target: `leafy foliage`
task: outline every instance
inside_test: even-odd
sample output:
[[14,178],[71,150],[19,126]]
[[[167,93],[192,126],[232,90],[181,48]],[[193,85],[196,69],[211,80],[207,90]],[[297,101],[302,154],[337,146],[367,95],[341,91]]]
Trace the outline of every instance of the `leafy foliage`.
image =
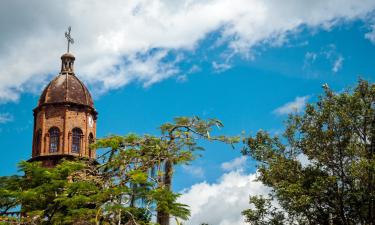
[[[290,115],[283,137],[271,137],[268,133],[261,131],[254,136],[246,139],[247,148],[243,148],[243,154],[250,155],[259,162],[259,178],[264,184],[273,188],[272,196],[275,197],[283,210],[273,216],[269,200],[262,198],[251,197],[251,203],[256,207],[242,212],[251,224],[267,224],[273,220],[286,224],[374,224],[375,181],[374,177],[375,167],[375,85],[362,80],[360,80],[355,90],[348,90],[342,93],[334,93],[328,86],[324,86],[325,93],[316,104],[307,104],[304,115]],[[300,160],[306,156],[305,162]]]
[[283,213],[279,210],[276,207],[272,206],[272,199],[270,198],[265,198],[262,196],[252,196],[251,195],[249,203],[253,205],[255,209],[251,209],[245,210],[241,213],[246,217],[245,221],[251,223],[249,224],[258,225],[281,225],[285,224],[285,217]]
[[[219,121],[215,119],[203,120],[198,117],[181,117],[175,118],[174,123],[166,123],[160,127],[161,132],[161,136],[154,136],[150,135],[138,136],[133,134],[124,137],[118,136],[114,136],[100,140],[95,145],[100,148],[109,148],[108,152],[104,154],[106,163],[103,165],[106,171],[112,172],[112,176],[122,179],[124,178],[124,173],[137,171],[137,179],[145,179],[153,185],[150,188],[153,198],[157,203],[156,207],[157,215],[157,222],[162,225],[168,225],[171,216],[186,220],[189,215],[189,211],[186,205],[176,203],[178,195],[173,193],[171,189],[173,173],[173,168],[175,165],[188,163],[193,160],[198,156],[196,152],[204,149],[198,144],[197,140],[219,141],[233,145],[235,143],[239,141],[239,137],[216,136],[210,135],[214,127],[220,128],[224,125]],[[146,196],[139,195],[140,199],[145,199]],[[145,207],[147,208],[155,205],[150,204]],[[139,172],[143,174],[139,177]],[[132,202],[137,201],[134,198]]]
[[176,118],[174,123],[168,123],[161,126],[161,136],[131,134],[124,136],[112,136],[98,140],[92,147],[105,149],[105,153],[98,157],[100,164],[87,160],[63,161],[53,168],[47,168],[36,162],[31,163],[25,162],[20,162],[20,170],[24,172],[25,176],[2,177],[0,185],[0,215],[15,207],[21,207],[23,213],[27,215],[30,223],[41,224],[152,224],[151,219],[157,211],[158,217],[162,215],[164,219],[159,224],[168,224],[170,216],[184,220],[188,219],[190,212],[187,205],[176,202],[179,195],[171,190],[173,166],[190,162],[197,157],[195,151],[203,149],[196,143],[200,139],[219,141],[231,144],[237,142],[239,138],[231,138],[223,136],[211,136],[210,134],[214,126],[222,127],[222,123],[217,120],[202,120],[198,117],[190,118]]

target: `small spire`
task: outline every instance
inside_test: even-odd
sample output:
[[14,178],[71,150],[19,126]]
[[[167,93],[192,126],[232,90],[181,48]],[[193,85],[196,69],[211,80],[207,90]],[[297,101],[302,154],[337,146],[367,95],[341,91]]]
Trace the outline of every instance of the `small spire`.
[[71,26],[68,27],[68,32],[65,32],[65,36],[67,40],[67,53],[69,53],[70,48],[70,44],[74,44],[74,39],[72,38],[70,32],[71,34]]
[[65,34],[65,36],[67,40],[67,53],[63,54],[61,57],[62,62],[61,69],[61,73],[72,74],[74,74],[74,63],[75,59],[74,55],[69,52],[70,48],[70,44],[74,44],[74,40],[71,36],[71,28],[69,25],[67,33],[66,31]]

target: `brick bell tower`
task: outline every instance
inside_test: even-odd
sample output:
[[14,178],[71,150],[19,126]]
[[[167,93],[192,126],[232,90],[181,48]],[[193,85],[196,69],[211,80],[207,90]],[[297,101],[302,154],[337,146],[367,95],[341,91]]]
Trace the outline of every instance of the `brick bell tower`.
[[47,86],[42,93],[39,100],[38,105],[33,111],[34,117],[34,129],[33,134],[32,157],[29,161],[42,161],[42,165],[50,167],[54,166],[63,158],[72,159],[77,157],[91,159],[95,159],[95,151],[89,147],[95,141],[96,135],[96,129],[97,113],[94,107],[92,98],[88,90],[85,86],[77,77],[74,71],[74,64],[75,58],[73,54],[69,53],[69,45],[74,42],[70,35],[70,26],[69,33],[65,33],[68,40],[68,51],[61,56],[61,71]]

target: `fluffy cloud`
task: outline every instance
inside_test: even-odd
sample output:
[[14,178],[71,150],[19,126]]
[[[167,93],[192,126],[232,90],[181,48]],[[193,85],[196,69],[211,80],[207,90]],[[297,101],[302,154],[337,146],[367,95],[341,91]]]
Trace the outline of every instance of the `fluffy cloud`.
[[226,171],[215,183],[207,183],[206,181],[192,185],[191,187],[182,191],[182,195],[179,199],[180,202],[189,205],[191,210],[191,218],[183,224],[194,225],[204,223],[219,225],[244,225],[244,219],[241,214],[242,210],[249,208],[249,195],[266,195],[270,192],[269,188],[265,186],[260,182],[256,181],[257,173],[247,174],[244,171],[247,157],[239,157],[227,162],[225,162],[220,166]]
[[[204,39],[209,33],[218,32],[219,37],[215,45],[225,45],[230,53],[249,55],[253,46],[264,44],[272,46],[282,45],[291,33],[299,32],[301,26],[316,28],[328,28],[343,20],[362,19],[375,8],[375,2],[371,0],[358,1],[354,0],[281,1],[275,0],[207,0],[203,1],[191,0],[174,1],[170,0],[158,0],[154,1],[140,0],[128,1],[116,0],[87,2],[70,0],[60,2],[38,0],[24,1],[6,0],[1,2],[0,13],[0,25],[1,29],[0,44],[0,102],[17,100],[21,92],[38,92],[52,74],[57,74],[59,67],[59,57],[65,49],[65,45],[63,33],[69,24],[73,27],[72,34],[75,39],[75,44],[72,48],[77,58],[76,69],[83,80],[101,91],[118,88],[135,81],[147,86],[180,73],[178,64],[183,58],[183,52],[192,51],[199,46],[199,41]],[[216,62],[216,67],[221,70],[225,64]]]
[[295,113],[301,112],[301,110],[305,107],[306,103],[309,98],[309,96],[304,96],[302,97],[296,97],[294,101],[290,102],[289,102],[278,108],[274,110],[274,114],[275,113],[279,115],[286,115],[291,113]]
[[301,163],[302,167],[306,167],[312,164],[314,162],[310,160],[309,160],[308,156],[302,153],[300,153],[297,157],[296,159]]
[[240,157],[236,158],[231,161],[222,163],[221,166],[222,169],[226,171],[236,170],[241,169],[245,166],[247,159],[247,157],[245,156]]
[[205,223],[219,225],[245,225],[241,212],[245,209],[249,208],[249,195],[265,195],[269,193],[270,189],[265,186],[261,183],[256,181],[256,174],[245,174],[237,170],[223,174],[221,178],[215,183],[210,184],[206,182],[199,183],[192,186],[188,189],[184,191],[179,201],[190,206],[191,212],[191,218],[183,224],[194,225]]

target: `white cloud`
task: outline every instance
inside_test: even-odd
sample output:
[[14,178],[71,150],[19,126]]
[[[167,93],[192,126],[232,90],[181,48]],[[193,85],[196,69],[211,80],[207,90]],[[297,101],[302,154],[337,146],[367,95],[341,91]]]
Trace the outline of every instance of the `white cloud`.
[[5,124],[5,123],[13,121],[13,116],[8,113],[0,113],[0,124]]
[[[178,64],[181,60],[179,52],[194,50],[209,33],[219,31],[218,45],[224,45],[233,53],[239,53],[245,56],[251,54],[250,48],[262,44],[277,46],[282,45],[287,39],[289,34],[298,33],[301,26],[327,29],[341,21],[362,19],[375,8],[375,0],[333,0],[301,1],[289,0],[285,1],[273,0],[206,0],[202,1],[192,0],[173,1],[169,0],[158,0],[152,1],[142,0],[124,1],[120,0],[94,1],[87,2],[70,0],[60,2],[36,0],[25,1],[3,0],[0,9],[0,68],[0,101],[16,101],[23,92],[39,92],[42,84],[45,84],[52,74],[57,74],[59,67],[59,56],[64,52],[65,46],[63,34],[68,25],[72,25],[72,33],[75,43],[72,49],[77,58],[76,69],[80,78],[102,92],[114,88],[118,88],[135,81],[147,86],[179,74]],[[221,65],[216,62],[217,67],[226,68],[228,64]]]
[[200,178],[204,178],[204,169],[202,167],[189,165],[182,165],[182,169],[187,173],[195,177]]
[[246,164],[247,158],[246,156],[243,156],[236,158],[231,161],[222,163],[221,166],[222,169],[226,171],[236,170],[240,170],[244,168],[245,164]]
[[330,68],[333,73],[337,73],[342,68],[344,60],[344,58],[341,53],[338,52],[336,47],[333,43],[323,47],[320,51],[316,52],[306,52],[304,60],[304,64],[303,68],[306,69],[310,67],[315,68],[315,67],[319,67],[319,63],[321,63],[328,64]]
[[305,60],[314,63],[318,56],[318,54],[314,52],[307,52],[305,55]]
[[256,181],[256,174],[245,174],[239,171],[232,171],[222,175],[222,177],[215,183],[210,184],[206,182],[199,183],[192,186],[188,189],[183,191],[183,193],[179,200],[182,203],[189,205],[191,210],[191,218],[183,224],[190,225],[195,225],[203,223],[218,225],[245,225],[244,219],[241,214],[242,211],[250,207],[249,202],[249,195],[267,195],[271,190],[260,182]]
[[332,70],[335,74],[336,73],[341,69],[343,64],[344,58],[340,55],[334,62],[333,65]]
[[304,96],[302,97],[296,97],[294,101],[290,102],[289,102],[278,108],[274,110],[274,114],[275,113],[279,115],[286,115],[292,113],[297,113],[301,112],[304,107],[305,107],[306,103],[309,98],[309,96]]
[[195,65],[194,65],[188,70],[188,74],[196,73],[201,71],[202,70],[199,66]]
[[215,61],[213,61],[212,64],[212,66],[215,71],[215,72],[220,73],[225,71],[231,68],[232,66],[230,64],[226,63],[219,63]]
[[306,167],[312,164],[312,161],[308,159],[308,156],[302,153],[301,153],[295,158],[301,163],[302,167]]

